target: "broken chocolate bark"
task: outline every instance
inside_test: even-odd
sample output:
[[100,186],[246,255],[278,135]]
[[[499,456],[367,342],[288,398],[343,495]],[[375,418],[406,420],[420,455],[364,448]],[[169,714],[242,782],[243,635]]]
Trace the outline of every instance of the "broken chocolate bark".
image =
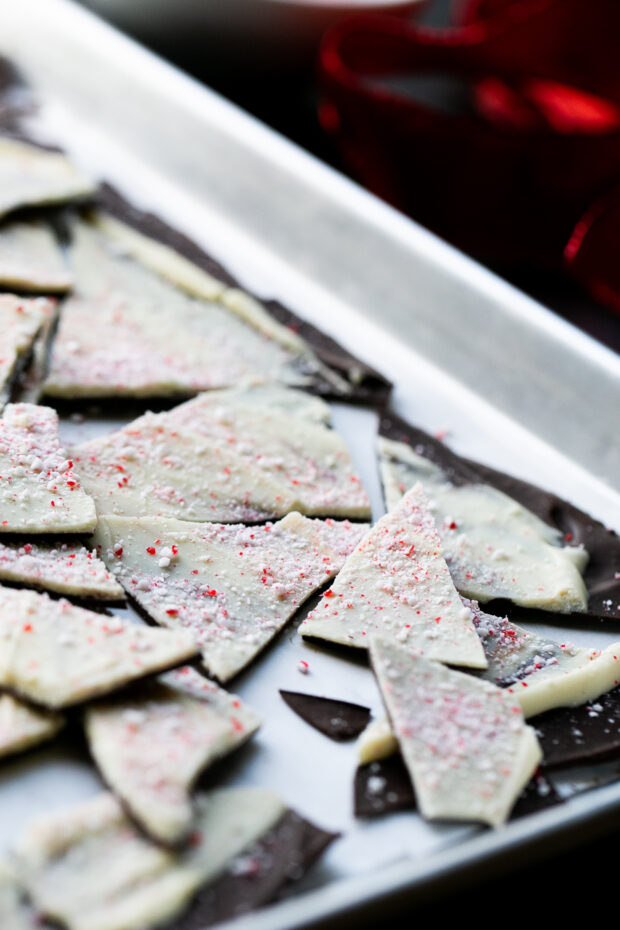
[[[381,407],[385,404],[392,385],[374,369],[352,355],[335,341],[276,301],[268,300],[260,303],[275,320],[301,337],[312,349],[320,360],[347,382],[349,388],[345,395],[347,400],[370,404]],[[188,237],[172,227],[154,214],[142,211],[124,199],[118,192],[108,185],[103,185],[99,195],[99,202],[103,210],[145,235],[174,250],[214,278],[233,290],[239,288],[239,283],[229,271]],[[327,396],[343,397],[330,381],[317,379],[311,389]]]
[[357,704],[339,700],[284,690],[280,690],[280,694],[287,705],[299,716],[310,725],[325,735],[337,741],[343,741],[355,738],[364,730],[370,720],[370,710]]
[[[414,451],[440,467],[454,486],[486,483],[513,498],[550,526],[558,530],[573,547],[583,546],[590,557],[582,575],[588,596],[587,611],[563,614],[563,620],[570,624],[572,618],[581,619],[585,616],[608,619],[620,617],[620,536],[589,515],[553,493],[472,460],[458,456],[442,442],[425,432],[411,425],[390,412],[383,415],[380,424],[380,436],[410,445]],[[489,610],[507,612],[513,619],[548,620],[550,615],[544,611],[525,610],[503,601],[497,604],[491,601]]]

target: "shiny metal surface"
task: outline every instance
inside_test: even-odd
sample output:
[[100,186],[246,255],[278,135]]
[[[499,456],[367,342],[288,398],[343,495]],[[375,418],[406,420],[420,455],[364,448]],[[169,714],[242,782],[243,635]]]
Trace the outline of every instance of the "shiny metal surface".
[[[154,57],[66,0],[1,0],[0,52],[16,59],[46,101],[37,129],[59,139],[88,171],[111,180],[142,205],[155,210],[202,243],[259,293],[278,297],[390,376],[395,382],[394,406],[400,413],[430,431],[445,430],[458,450],[551,487],[620,530],[620,431],[620,359],[543,308],[207,90]],[[424,823],[412,812],[369,823],[356,822],[349,807],[355,758],[351,746],[332,744],[294,718],[276,695],[279,687],[349,698],[379,710],[379,695],[367,669],[302,643],[293,628],[287,628],[274,647],[232,685],[267,721],[257,740],[226,769],[230,783],[270,784],[301,812],[343,835],[293,898],[235,922],[235,929],[268,930],[306,926],[401,893],[411,894],[466,867],[483,868],[489,859],[523,853],[536,843],[569,842],[571,834],[620,817],[620,783],[570,800],[567,805],[493,831]],[[94,793],[100,784],[88,765],[67,744],[6,765],[0,773],[0,848],[9,846],[27,817]],[[335,405],[334,418],[351,446],[378,516],[382,505],[373,447],[374,413]],[[66,422],[62,426],[68,443],[115,424]],[[570,631],[576,643],[594,645],[612,641],[611,632]],[[310,661],[310,675],[301,679],[296,664],[301,655]]]

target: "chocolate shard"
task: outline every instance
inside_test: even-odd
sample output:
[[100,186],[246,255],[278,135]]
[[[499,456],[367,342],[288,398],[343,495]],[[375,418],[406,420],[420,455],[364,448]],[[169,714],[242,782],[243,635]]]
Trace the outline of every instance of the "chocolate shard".
[[416,810],[416,799],[410,777],[401,755],[397,753],[385,759],[357,767],[354,779],[354,816],[368,818],[403,810]]
[[[390,412],[381,417],[379,432],[384,437],[409,444],[416,452],[442,468],[452,483],[457,486],[473,483],[486,483],[512,497],[546,523],[560,531],[572,546],[583,545],[590,555],[583,576],[588,595],[588,612],[561,614],[567,624],[588,617],[609,619],[620,618],[620,536],[589,515],[553,493],[475,461],[458,456],[443,443],[427,433],[409,424]],[[548,621],[550,615],[545,611],[534,611],[517,608],[508,602],[502,602],[496,609],[502,612],[508,611],[510,618]],[[484,608],[496,613],[495,603],[491,602]]]
[[280,690],[280,694],[287,705],[306,722],[323,734],[336,741],[345,741],[357,737],[366,727],[370,719],[370,710],[365,707],[345,701],[284,690]]
[[[355,774],[354,787],[354,812],[356,817],[369,818],[405,810],[417,810],[417,804],[415,794],[408,771],[400,754],[395,754],[389,758],[358,767]],[[562,799],[551,782],[542,773],[537,772],[530,781],[515,804],[509,819],[514,820],[563,803]]]
[[239,916],[277,899],[288,884],[301,878],[330,844],[336,839],[338,835],[320,829],[290,809],[273,829],[229,865],[227,870],[199,893],[187,912],[165,930],[199,930]]
[[[383,407],[391,390],[391,383],[378,372],[351,354],[334,340],[278,302],[271,300],[260,300],[261,304],[276,321],[290,329],[298,335],[309,345],[321,362],[346,380],[351,390],[346,395],[347,400],[370,404],[379,408]],[[104,184],[97,199],[100,207],[110,214],[143,234],[172,249],[231,289],[241,287],[236,278],[220,263],[189,238],[152,213],[142,211],[127,201],[110,185]],[[331,383],[318,379],[311,389],[326,396],[340,396]]]
[[585,762],[591,763],[606,760],[620,755],[620,686],[585,705],[572,708],[557,708],[530,719],[529,723],[536,729],[540,744],[543,750],[543,768],[553,768],[567,766]]

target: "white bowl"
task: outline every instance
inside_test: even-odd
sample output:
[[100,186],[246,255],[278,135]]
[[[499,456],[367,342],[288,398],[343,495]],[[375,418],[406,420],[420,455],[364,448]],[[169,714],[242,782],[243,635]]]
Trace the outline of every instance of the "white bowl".
[[324,30],[344,15],[359,12],[385,12],[405,15],[420,6],[425,0],[83,0],[86,6],[138,37],[156,44],[189,41],[195,50],[197,45],[203,46],[205,55],[222,62],[228,57],[230,66],[240,70],[258,63],[273,70],[285,69],[306,61],[315,52]]

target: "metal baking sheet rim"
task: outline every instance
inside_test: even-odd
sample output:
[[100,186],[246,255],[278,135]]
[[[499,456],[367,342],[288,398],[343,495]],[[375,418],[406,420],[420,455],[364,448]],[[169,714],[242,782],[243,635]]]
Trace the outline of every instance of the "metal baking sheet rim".
[[[95,37],[100,49],[109,48],[112,56],[120,50],[146,68],[146,75],[159,71],[161,76],[203,100],[205,114],[212,120],[237,122],[242,128],[251,127],[251,144],[257,145],[257,158],[266,158],[265,151],[272,151],[275,164],[281,159],[299,173],[310,172],[317,184],[325,183],[323,194],[341,205],[364,212],[365,220],[390,247],[390,235],[406,238],[409,251],[455,285],[462,275],[482,301],[492,295],[504,322],[509,317],[514,325],[558,346],[568,368],[577,363],[576,382],[599,374],[607,404],[620,400],[620,361],[613,355],[518,292],[337,175],[194,82],[175,71],[66,0],[22,0],[19,5],[1,0],[0,7],[8,28],[0,39],[1,51],[27,63],[27,69],[42,76],[53,58],[63,54],[62,37],[82,33],[87,46]],[[444,882],[467,869],[486,866],[494,858],[520,850],[534,851],[542,843],[554,844],[588,829],[610,829],[616,815],[620,814],[620,783],[572,799],[570,804],[509,825],[497,832],[484,832],[423,859],[402,861],[385,867],[373,875],[363,875],[330,884],[229,922],[237,930],[274,930],[315,925],[343,915],[344,911]],[[30,24],[34,21],[50,27],[55,37],[47,33],[48,51],[34,63],[31,55],[37,48],[37,41],[11,44],[11,36],[37,38]],[[610,436],[611,462],[618,451]],[[613,482],[618,476],[605,472],[604,477]],[[528,422],[535,433],[540,424]]]
[[[562,841],[577,834],[582,842],[611,831],[620,820],[620,783],[597,789],[595,799],[591,793],[571,799],[571,809],[568,816],[561,806],[508,824],[499,831],[487,831],[450,849],[445,849],[421,861],[401,862],[385,868],[377,875],[341,881],[270,906],[219,925],[219,930],[294,930],[324,925],[339,918],[349,918],[363,908],[365,917],[370,917],[369,906],[377,917],[376,910],[386,903],[387,917],[390,912],[389,898],[402,899],[432,885],[433,892],[453,882],[456,877],[489,866],[489,875],[510,869],[505,860],[510,854],[527,851],[533,860],[547,851],[556,851]],[[530,820],[536,821],[536,830],[531,827]],[[498,861],[501,855],[504,859],[503,864]],[[604,826],[598,822],[605,818]]]
[[70,97],[75,108],[88,118],[95,111],[128,148],[143,149],[156,137],[160,144],[149,151],[149,163],[178,183],[208,193],[219,214],[229,217],[263,247],[295,267],[300,274],[351,305],[369,321],[380,316],[382,327],[440,367],[453,372],[462,384],[486,397],[518,423],[541,438],[551,434],[556,448],[613,488],[620,491],[620,434],[610,429],[610,413],[620,408],[620,358],[505,282],[225,100],[160,59],[69,0],[0,0],[2,23],[0,49],[16,55],[33,77],[43,79],[50,91]]

